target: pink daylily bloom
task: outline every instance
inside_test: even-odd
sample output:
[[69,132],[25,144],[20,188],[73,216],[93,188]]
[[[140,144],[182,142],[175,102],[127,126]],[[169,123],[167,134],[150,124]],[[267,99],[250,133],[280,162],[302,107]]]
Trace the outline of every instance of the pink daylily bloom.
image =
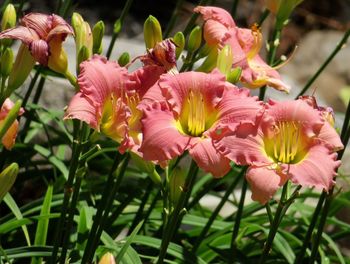
[[127,132],[127,119],[130,115],[125,99],[125,95],[127,94],[132,83],[129,79],[128,73],[126,69],[119,66],[117,63],[110,61],[103,57],[96,55],[80,64],[80,73],[78,77],[78,82],[80,90],[72,99],[66,111],[65,119],[78,119],[84,121],[96,130],[102,132],[109,137],[120,143],[124,139]]
[[73,30],[69,24],[62,18],[54,14],[49,15],[38,13],[30,13],[21,18],[21,25],[4,31],[0,33],[0,39],[6,38],[17,39],[21,40],[24,44],[28,46],[29,50],[36,61],[45,66],[46,66],[50,63],[49,61],[52,54],[56,55],[61,52],[61,44],[65,39],[67,35],[73,34]]
[[230,170],[229,161],[215,149],[212,143],[212,138],[225,129],[235,131],[237,124],[250,124],[254,121],[262,104],[257,102],[257,98],[249,97],[246,91],[225,82],[225,77],[217,72],[208,74],[196,72],[186,72],[175,75],[163,75],[158,82],[145,94],[143,103],[139,104],[145,115],[142,120],[143,140],[140,150],[143,154],[144,159],[149,160],[166,161],[183,154],[187,149],[200,168],[211,173],[216,177],[220,177],[224,175]]
[[324,189],[328,191],[333,185],[336,168],[340,166],[340,161],[336,160],[337,155],[334,151],[343,148],[338,135],[333,127],[329,125],[320,111],[310,106],[306,101],[300,100],[280,102],[269,101],[256,133],[251,134],[243,133],[237,133],[233,135],[229,135],[214,143],[221,154],[241,165],[249,165],[246,175],[248,181],[252,189],[252,199],[264,204],[272,197],[279,187],[289,179],[296,184]]
[[223,9],[215,7],[207,7],[199,6],[194,9],[194,11],[200,13],[205,21],[204,28],[204,38],[209,46],[215,47],[221,49],[226,45],[230,45],[233,52],[233,67],[241,67],[243,71],[242,72],[241,81],[247,88],[258,88],[267,85],[279,90],[289,92],[290,87],[281,81],[281,77],[277,71],[263,61],[259,54],[262,44],[262,36],[259,30],[255,26],[251,29],[246,29],[237,27],[229,13]]
[[[9,128],[3,137],[1,142],[5,148],[9,150],[12,149],[13,145],[15,144],[15,140],[17,136],[18,129],[19,123],[16,119]],[[7,98],[1,107],[0,114],[0,128],[6,117],[12,108],[13,108],[14,104],[9,98]],[[21,108],[19,112],[19,115],[23,114],[24,110]]]

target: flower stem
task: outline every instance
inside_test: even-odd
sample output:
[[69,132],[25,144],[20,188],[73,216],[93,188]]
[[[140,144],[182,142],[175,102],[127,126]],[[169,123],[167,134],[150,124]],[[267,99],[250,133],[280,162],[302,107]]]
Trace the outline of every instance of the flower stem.
[[269,232],[267,239],[264,246],[262,254],[259,261],[260,264],[264,263],[270,252],[274,238],[276,234],[280,223],[283,216],[282,212],[285,205],[287,190],[288,186],[288,182],[284,184],[281,196],[281,199],[279,203],[271,226]]
[[[199,14],[197,13],[193,13],[183,32],[184,36],[186,37],[191,31],[193,27],[195,22],[199,16]],[[201,0],[198,5],[199,6],[204,6],[210,1],[208,0]]]
[[181,222],[183,215],[182,211],[186,205],[190,196],[193,187],[194,181],[198,171],[198,167],[194,161],[192,160],[185,182],[183,190],[180,195],[179,199],[175,206],[174,210],[170,213],[169,217],[169,221],[164,225],[162,241],[161,245],[160,252],[157,262],[159,264],[163,263],[165,258],[168,246],[178,226]]
[[313,83],[318,77],[322,72],[328,65],[336,55],[344,46],[348,39],[350,35],[350,29],[344,33],[343,37],[339,43],[337,45],[333,51],[326,60],[320,67],[317,71],[309,80],[304,87],[297,96],[296,99],[300,96],[304,94]]
[[[232,234],[231,243],[231,262],[233,263],[237,253],[236,240],[239,230],[241,220],[242,216],[245,199],[246,194],[247,190],[247,181],[245,177],[244,177],[241,191],[241,195],[236,214],[235,221]],[[246,171],[247,167],[244,167],[244,169],[242,169],[242,175],[244,175]]]
[[231,15],[234,19],[237,9],[237,5],[238,7],[239,0],[233,0],[233,3],[231,9]]
[[177,0],[175,8],[169,21],[166,29],[163,35],[163,39],[167,38],[168,37],[176,22],[178,15],[180,7],[181,8],[183,1],[184,0]]
[[[227,189],[225,193],[220,202],[212,213],[205,226],[202,230],[199,236],[198,236],[192,249],[192,252],[196,252],[196,251],[205,237],[211,226],[214,221],[222,208],[227,201],[228,198],[232,193],[234,189],[237,185],[240,179],[243,176],[244,172],[243,168],[239,174],[240,175],[236,175],[236,179],[235,177],[232,182]],[[226,177],[232,178],[234,171],[231,170],[227,175]]]
[[[126,16],[128,13],[133,2],[133,0],[127,0],[124,6],[121,14],[117,21],[119,20],[119,21],[121,28],[123,24]],[[113,33],[112,38],[107,51],[106,56],[109,59],[113,50],[115,42],[117,39],[119,35],[120,30],[118,31]]]

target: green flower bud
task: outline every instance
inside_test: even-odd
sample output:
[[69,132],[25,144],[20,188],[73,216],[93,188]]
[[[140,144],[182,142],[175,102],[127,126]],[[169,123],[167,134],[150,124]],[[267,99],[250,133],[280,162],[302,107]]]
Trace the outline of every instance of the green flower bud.
[[192,52],[192,53],[199,49],[200,46],[202,41],[202,31],[200,27],[198,26],[196,26],[191,32],[189,36],[187,48],[188,50],[188,52]]
[[154,17],[150,15],[146,20],[144,24],[144,39],[147,50],[148,49],[154,48],[157,43],[162,41],[162,33],[161,26],[158,20]]
[[3,78],[7,78],[12,70],[14,57],[12,49],[8,48],[6,48],[1,59],[0,68],[1,66],[1,74]]
[[108,252],[104,254],[100,260],[98,264],[116,264],[115,258],[114,257],[112,253]]
[[113,33],[115,34],[119,34],[121,30],[122,26],[122,21],[119,19],[118,18],[114,24],[113,29]]
[[0,203],[4,197],[9,191],[13,185],[15,181],[18,174],[19,168],[17,163],[13,163],[6,167],[0,174]]
[[104,34],[105,30],[105,26],[103,21],[98,21],[94,26],[92,31],[93,37],[93,53],[101,54],[102,52],[102,41]]
[[213,70],[216,67],[217,63],[218,52],[216,48],[212,49],[202,64],[197,70],[197,71],[204,72],[209,72]]
[[12,4],[8,4],[5,9],[3,13],[3,16],[1,22],[1,30],[3,31],[10,28],[14,27],[16,24],[16,11],[13,5]]
[[79,69],[80,62],[81,63],[86,60],[90,57],[90,53],[87,47],[86,46],[82,46],[79,51],[77,59],[77,64]]
[[211,47],[207,45],[207,44],[206,42],[200,50],[199,50],[198,54],[199,58],[203,58],[209,55],[210,53],[210,51],[211,53],[213,49],[218,49],[215,47]]
[[228,73],[227,72],[226,77],[227,81],[233,84],[237,83],[240,79],[242,71],[243,70],[239,67],[237,67],[235,68]]
[[123,66],[127,65],[130,61],[130,56],[128,52],[125,52],[121,54],[118,60],[118,64],[123,67]]
[[185,171],[178,167],[175,167],[172,171],[169,181],[169,189],[170,199],[173,203],[175,206],[178,201],[183,191],[184,186],[186,178],[186,176]]
[[11,72],[8,80],[7,97],[16,89],[22,85],[30,73],[33,68],[35,64],[35,60],[34,59],[30,53],[26,45],[22,44],[19,49]]
[[178,32],[174,35],[173,40],[174,44],[175,42],[176,48],[176,52],[175,50],[176,55],[176,59],[178,59],[180,55],[184,48],[185,44],[185,38],[183,33],[182,32]]
[[217,67],[220,71],[222,73],[225,75],[227,75],[231,71],[233,60],[232,50],[230,45],[225,45],[224,48],[219,51],[217,59]]
[[86,58],[88,58],[92,55],[93,39],[93,38],[90,26],[82,17],[81,15],[77,13],[73,13],[72,18],[72,26],[74,30],[75,35],[76,51],[77,57],[77,61],[79,61],[78,58],[80,52],[83,46],[85,46],[86,50],[85,51],[88,57]]

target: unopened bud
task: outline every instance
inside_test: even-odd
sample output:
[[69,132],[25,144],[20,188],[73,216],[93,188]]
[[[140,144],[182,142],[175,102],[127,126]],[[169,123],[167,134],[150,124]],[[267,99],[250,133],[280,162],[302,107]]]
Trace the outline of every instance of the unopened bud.
[[105,30],[105,26],[103,21],[99,21],[94,25],[92,33],[93,35],[93,54],[98,53],[96,54],[101,54],[102,52],[102,41],[104,34]]
[[35,64],[35,60],[34,59],[30,53],[26,45],[22,44],[21,45],[16,56],[16,58],[9,76],[8,82],[7,95],[8,96],[16,89],[22,85],[30,73],[33,68]]
[[180,168],[179,167],[175,167],[172,171],[169,181],[170,193],[170,197],[171,201],[175,204],[178,202],[182,192],[183,192],[186,176],[184,171]]
[[231,83],[233,84],[237,83],[240,79],[242,71],[243,70],[239,67],[237,67],[235,68],[228,73],[226,75],[226,80]]
[[217,63],[217,59],[218,53],[217,49],[212,49],[208,55],[205,59],[201,66],[197,69],[197,71],[204,72],[209,72],[213,70],[216,67]]
[[187,47],[188,51],[193,53],[194,52],[200,47],[202,40],[202,31],[200,27],[198,26],[196,26],[191,32],[189,36],[188,44]]
[[21,107],[22,101],[20,100],[16,101],[15,105],[11,105],[13,104],[10,100],[10,107],[5,103],[9,102],[5,100],[5,101],[1,109],[2,112],[4,107],[4,106],[11,109],[4,111],[8,111],[5,118],[4,119],[0,121],[0,139],[4,146],[8,149],[12,148],[14,141],[15,136],[11,138],[12,137],[8,138],[7,133],[14,122],[15,122],[18,115],[21,114]]
[[220,71],[222,73],[227,76],[230,72],[232,67],[233,59],[232,50],[230,45],[225,45],[224,48],[219,51],[217,61],[217,67]]
[[128,52],[125,52],[121,54],[118,60],[118,64],[123,67],[123,66],[127,65],[130,61],[130,56]]
[[115,258],[114,258],[113,254],[109,253],[111,252],[106,252],[108,253],[105,253],[102,257],[99,262],[99,264],[116,264]]
[[3,13],[3,14],[1,22],[1,30],[3,31],[10,28],[14,27],[16,24],[16,11],[13,5],[12,4],[8,4],[5,9]]
[[157,43],[162,41],[162,33],[161,26],[159,22],[155,17],[150,15],[146,20],[144,24],[144,39],[147,50],[148,49],[154,48]]
[[14,57],[12,49],[8,48],[6,48],[4,54],[3,52],[3,56],[1,58],[1,65],[0,63],[1,70],[1,74],[3,78],[7,78],[12,70]]
[[185,44],[185,38],[183,33],[182,32],[178,32],[174,35],[173,40],[174,44],[175,42],[176,48],[176,59],[178,59],[184,48]]
[[72,25],[74,30],[75,36],[76,49],[77,59],[78,60],[79,53],[83,46],[85,46],[87,50],[84,52],[87,52],[88,58],[92,55],[93,39],[93,38],[90,26],[82,17],[81,15],[75,12],[72,16]]
[[119,19],[118,18],[114,24],[113,29],[113,33],[115,34],[119,34],[121,30],[122,26],[122,21]]
[[78,68],[79,66],[82,62],[86,60],[90,57],[90,53],[88,49],[84,44],[80,49],[78,54],[77,61]]
[[6,167],[0,174],[0,202],[1,202],[5,195],[9,192],[15,181],[19,171],[19,168],[17,163],[13,163]]

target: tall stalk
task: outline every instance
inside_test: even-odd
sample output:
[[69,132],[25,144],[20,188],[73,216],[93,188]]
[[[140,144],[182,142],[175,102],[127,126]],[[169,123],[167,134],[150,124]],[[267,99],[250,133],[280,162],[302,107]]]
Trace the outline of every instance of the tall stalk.
[[167,249],[172,238],[179,224],[181,223],[184,212],[184,210],[189,198],[193,187],[194,181],[198,171],[198,167],[194,161],[192,160],[185,182],[184,187],[176,204],[174,210],[170,214],[167,222],[164,227],[163,232],[162,241],[159,256],[157,262],[159,264],[163,263],[166,255]]

